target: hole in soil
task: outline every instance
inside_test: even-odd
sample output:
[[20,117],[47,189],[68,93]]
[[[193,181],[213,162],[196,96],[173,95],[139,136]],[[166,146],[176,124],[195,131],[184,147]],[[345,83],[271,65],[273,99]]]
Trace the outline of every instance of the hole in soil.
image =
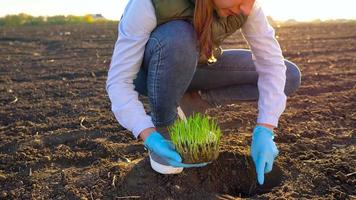
[[233,196],[248,197],[257,193],[259,194],[268,192],[275,187],[281,184],[283,173],[281,169],[276,165],[274,166],[273,171],[265,175],[265,180],[264,185],[260,186],[257,182],[257,179],[253,162],[250,156],[237,153],[233,152],[221,152],[218,159],[212,164],[208,167],[204,168],[200,174],[200,176],[205,176],[202,183],[205,188],[210,188],[220,194],[227,194]]
[[140,161],[133,163],[129,169],[122,169],[122,171],[128,171],[121,178],[120,182],[122,183],[118,191],[122,195],[136,195],[140,193],[141,197],[158,198],[191,199],[208,199],[215,198],[221,195],[225,195],[237,197],[248,197],[256,194],[267,193],[277,186],[281,184],[283,173],[279,166],[274,164],[273,171],[265,175],[265,182],[263,186],[259,186],[257,183],[254,165],[250,156],[241,154],[237,152],[224,151],[226,152],[221,152],[217,160],[205,167],[185,169],[181,174],[173,175],[162,175],[157,173],[151,169],[148,157]]

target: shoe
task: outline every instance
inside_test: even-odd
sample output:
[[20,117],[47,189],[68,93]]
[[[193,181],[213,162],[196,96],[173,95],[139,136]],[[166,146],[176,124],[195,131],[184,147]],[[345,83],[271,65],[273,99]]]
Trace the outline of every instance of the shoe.
[[[153,170],[161,174],[178,174],[182,172],[184,168],[182,167],[173,167],[168,164],[165,160],[160,157],[155,153],[150,151],[148,151],[150,160],[150,164]],[[165,125],[164,127],[158,127],[156,128],[157,130],[165,139],[170,140],[170,135],[169,137],[168,129]]]
[[217,106],[207,101],[202,98],[202,93],[199,89],[198,91],[194,91],[186,92],[181,99],[179,103],[179,107],[183,110],[182,111],[185,115],[185,117],[188,117],[194,114],[194,113],[198,113],[205,114],[205,113],[208,108],[212,108]]

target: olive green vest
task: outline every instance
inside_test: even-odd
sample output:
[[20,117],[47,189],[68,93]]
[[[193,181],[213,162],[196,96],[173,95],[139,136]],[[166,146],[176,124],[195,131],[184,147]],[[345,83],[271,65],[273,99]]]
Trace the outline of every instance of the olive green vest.
[[[171,20],[179,19],[183,19],[192,22],[194,14],[195,0],[152,0],[153,5],[154,7],[158,25],[162,24]],[[214,17],[212,27],[213,52],[213,54],[217,59],[222,52],[220,46],[223,40],[235,32],[242,27],[242,25],[247,21],[247,16],[241,15],[231,16],[224,18],[218,16],[216,12],[214,12]],[[201,60],[198,62],[202,63],[205,61]]]

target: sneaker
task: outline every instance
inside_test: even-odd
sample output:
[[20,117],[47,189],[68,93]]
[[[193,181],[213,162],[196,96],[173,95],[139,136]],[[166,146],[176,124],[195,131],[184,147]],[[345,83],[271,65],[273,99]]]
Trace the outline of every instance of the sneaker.
[[194,113],[198,113],[205,114],[205,111],[206,113],[207,109],[212,108],[216,106],[215,103],[211,103],[203,98],[202,95],[203,95],[202,91],[198,90],[199,91],[194,91],[186,92],[181,99],[179,103],[179,106],[182,110],[186,117],[188,117],[194,114]]

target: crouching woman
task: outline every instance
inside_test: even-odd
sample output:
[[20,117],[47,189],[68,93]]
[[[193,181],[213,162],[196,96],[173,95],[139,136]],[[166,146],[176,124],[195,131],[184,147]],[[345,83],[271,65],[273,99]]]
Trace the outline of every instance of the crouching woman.
[[[251,155],[256,167],[259,183],[264,184],[264,174],[272,170],[274,160],[278,154],[277,146],[273,140],[274,134],[273,130],[277,127],[279,119],[286,106],[286,95],[292,94],[300,85],[300,72],[297,66],[290,61],[284,60],[281,49],[275,38],[274,29],[270,26],[262,9],[256,0],[252,0],[130,0],[119,23],[118,36],[113,54],[106,87],[112,106],[112,110],[116,118],[121,125],[132,132],[136,138],[141,138],[148,149],[152,168],[162,174],[172,174],[181,172],[183,168],[205,166],[207,163],[191,164],[185,164],[170,142],[167,132],[167,127],[173,124],[178,117],[178,111],[182,108],[185,115],[195,109],[202,111],[208,107],[246,100],[258,101],[258,115],[256,125],[252,134]],[[251,50],[237,49],[221,49],[220,44],[229,36],[240,29]],[[144,109],[142,102],[138,100],[138,93],[148,97],[151,113],[147,114]]]

